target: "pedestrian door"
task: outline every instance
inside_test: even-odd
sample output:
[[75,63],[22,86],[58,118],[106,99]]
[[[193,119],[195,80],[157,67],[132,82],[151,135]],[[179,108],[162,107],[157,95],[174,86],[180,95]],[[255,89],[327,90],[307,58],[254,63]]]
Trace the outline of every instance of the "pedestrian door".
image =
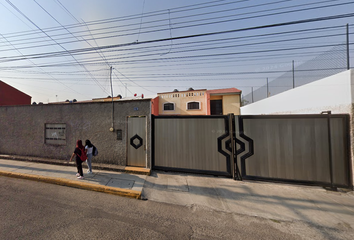
[[146,117],[144,116],[140,117],[130,117],[132,116],[128,117],[128,133],[127,144],[128,148],[127,159],[127,164],[128,166],[132,166],[147,167],[146,164],[147,160],[146,149],[147,144],[146,141],[147,137],[146,136]]

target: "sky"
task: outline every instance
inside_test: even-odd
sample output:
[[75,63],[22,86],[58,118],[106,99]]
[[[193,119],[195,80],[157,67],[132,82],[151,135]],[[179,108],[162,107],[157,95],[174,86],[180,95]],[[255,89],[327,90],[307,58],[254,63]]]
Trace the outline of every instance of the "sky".
[[[351,67],[353,62],[354,1],[331,0],[199,0],[43,0],[0,0],[0,80],[31,96],[33,102],[41,102],[45,103],[77,99],[77,101],[121,95],[129,98],[135,96],[154,97],[157,93],[171,92],[175,89],[184,91],[191,87],[195,89],[215,89],[235,87],[241,90],[244,96],[265,86],[267,82],[275,81],[285,73],[308,65],[307,71],[301,72],[315,78],[320,78],[324,68],[332,68],[336,71],[344,71],[346,67],[346,24],[349,24],[349,48]],[[283,81],[279,87],[291,87],[291,82]],[[309,64],[323,56],[315,65]]]

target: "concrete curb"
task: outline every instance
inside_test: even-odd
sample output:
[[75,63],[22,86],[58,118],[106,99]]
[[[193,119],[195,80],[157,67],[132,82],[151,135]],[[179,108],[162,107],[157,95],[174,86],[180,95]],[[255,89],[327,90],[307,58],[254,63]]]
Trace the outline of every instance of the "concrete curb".
[[67,186],[82,189],[106,193],[123,196],[126,197],[138,199],[141,199],[141,192],[137,191],[111,187],[88,183],[71,180],[63,179],[64,178],[47,177],[35,175],[18,173],[11,172],[5,171],[0,171],[0,176],[1,176],[24,179],[42,182],[54,184],[63,186]]
[[150,169],[142,168],[134,167],[130,167],[126,166],[125,168],[124,166],[124,172],[127,173],[137,174],[141,175],[145,175],[150,176],[151,172],[151,170]]

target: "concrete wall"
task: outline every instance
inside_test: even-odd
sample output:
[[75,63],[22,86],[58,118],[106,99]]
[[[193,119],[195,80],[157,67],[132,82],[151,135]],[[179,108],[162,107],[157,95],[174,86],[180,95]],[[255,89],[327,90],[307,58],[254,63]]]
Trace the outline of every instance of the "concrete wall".
[[348,70],[332,76],[310,83],[282,93],[243,107],[241,107],[241,115],[277,114],[319,114],[323,111],[330,111],[334,114],[350,114],[350,127],[351,149],[351,156],[352,170],[354,163],[354,120],[353,116],[354,112],[354,70]]
[[[99,149],[99,155],[93,158],[95,162],[121,165],[125,166],[127,158],[127,116],[146,116],[147,122],[147,137],[148,141],[147,148],[148,168],[150,168],[151,159],[150,144],[151,134],[150,130],[151,116],[151,104],[150,99],[138,99],[140,100],[122,101],[123,100],[114,102],[114,129],[122,129],[123,140],[117,140],[117,132],[111,132],[112,122],[112,103],[101,102],[83,103],[61,104],[51,104],[22,106],[0,107],[0,154],[8,154],[50,158],[70,160],[69,159],[74,150],[77,138],[84,140],[89,139]],[[66,123],[66,144],[62,146],[45,144],[45,123]]]

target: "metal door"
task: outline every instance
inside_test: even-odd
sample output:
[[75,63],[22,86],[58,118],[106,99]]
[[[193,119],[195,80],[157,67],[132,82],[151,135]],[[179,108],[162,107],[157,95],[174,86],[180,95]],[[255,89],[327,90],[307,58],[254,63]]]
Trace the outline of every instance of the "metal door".
[[210,111],[211,115],[223,115],[222,102],[222,100],[210,100]]
[[128,148],[127,159],[127,165],[129,166],[133,166],[146,167],[147,156],[146,153],[146,117],[144,116],[142,117],[128,117],[128,133],[127,144]]

